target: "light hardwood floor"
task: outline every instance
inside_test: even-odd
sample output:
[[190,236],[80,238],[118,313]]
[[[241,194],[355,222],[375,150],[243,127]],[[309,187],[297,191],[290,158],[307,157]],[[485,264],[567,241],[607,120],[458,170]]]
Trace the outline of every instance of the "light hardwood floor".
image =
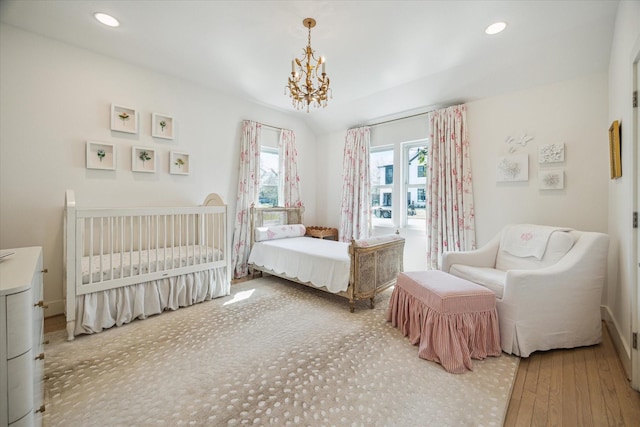
[[603,323],[603,342],[599,345],[566,350],[556,350],[534,353],[528,358],[521,359],[505,421],[505,426],[630,426],[640,426],[640,393],[632,389],[626,376],[607,329]]
[[[617,355],[606,327],[603,323],[603,342],[599,345],[566,350],[557,350],[533,353],[529,358],[521,359],[505,421],[505,426],[563,426],[567,427],[582,426],[624,426],[633,427],[640,426],[640,392],[633,390],[625,376],[620,360]],[[45,333],[65,328],[64,315],[45,319]]]

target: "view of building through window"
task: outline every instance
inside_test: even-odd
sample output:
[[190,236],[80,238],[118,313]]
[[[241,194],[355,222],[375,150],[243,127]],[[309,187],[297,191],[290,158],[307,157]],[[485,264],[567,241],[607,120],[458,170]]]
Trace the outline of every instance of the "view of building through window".
[[279,161],[279,157],[278,150],[270,147],[262,147],[260,157],[260,181],[258,205],[262,207],[273,206],[278,206]]
[[[402,152],[397,155],[394,147],[371,148],[370,157],[371,203],[372,210],[372,226],[384,226],[426,228],[426,187],[425,142],[421,141],[401,145]],[[398,159],[399,165],[394,165],[394,159]],[[394,218],[394,213],[400,216],[400,219]]]
[[371,204],[372,210],[372,223],[374,226],[379,225],[385,225],[392,226],[392,213],[393,175],[394,177],[393,164],[394,152],[393,148],[387,148],[383,149],[372,149],[370,153]]
[[422,228],[426,228],[425,219],[426,221],[426,165],[420,163],[425,161],[425,149],[423,142],[417,145],[405,145],[404,152],[406,179],[406,191],[407,225]]

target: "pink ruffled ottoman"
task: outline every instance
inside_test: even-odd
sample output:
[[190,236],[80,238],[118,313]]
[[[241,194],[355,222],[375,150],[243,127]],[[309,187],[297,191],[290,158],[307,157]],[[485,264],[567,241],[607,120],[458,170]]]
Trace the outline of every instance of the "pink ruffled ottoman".
[[412,344],[419,345],[418,354],[421,358],[440,363],[446,371],[453,373],[462,373],[472,369],[472,359],[483,359],[489,356],[501,356],[499,325],[494,293],[487,288],[438,270],[400,273],[389,304],[387,319],[406,336],[408,336]]

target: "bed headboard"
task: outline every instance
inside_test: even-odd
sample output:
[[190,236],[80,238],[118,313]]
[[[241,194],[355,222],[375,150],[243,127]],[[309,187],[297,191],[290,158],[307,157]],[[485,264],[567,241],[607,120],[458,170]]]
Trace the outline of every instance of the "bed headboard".
[[296,207],[257,207],[253,204],[250,209],[250,222],[251,246],[253,246],[255,235],[255,230],[257,227],[292,224],[303,224],[304,206]]

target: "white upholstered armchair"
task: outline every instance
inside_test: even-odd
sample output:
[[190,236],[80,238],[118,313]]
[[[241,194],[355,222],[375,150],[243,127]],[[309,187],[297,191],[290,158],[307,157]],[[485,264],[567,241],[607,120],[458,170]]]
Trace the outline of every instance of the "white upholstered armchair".
[[442,270],[489,288],[496,294],[502,349],[507,353],[527,357],[534,351],[592,345],[601,342],[601,323],[600,306],[607,265],[609,239],[606,234],[535,225],[522,224],[507,226],[485,246],[477,250],[462,252],[444,252],[442,260]]

